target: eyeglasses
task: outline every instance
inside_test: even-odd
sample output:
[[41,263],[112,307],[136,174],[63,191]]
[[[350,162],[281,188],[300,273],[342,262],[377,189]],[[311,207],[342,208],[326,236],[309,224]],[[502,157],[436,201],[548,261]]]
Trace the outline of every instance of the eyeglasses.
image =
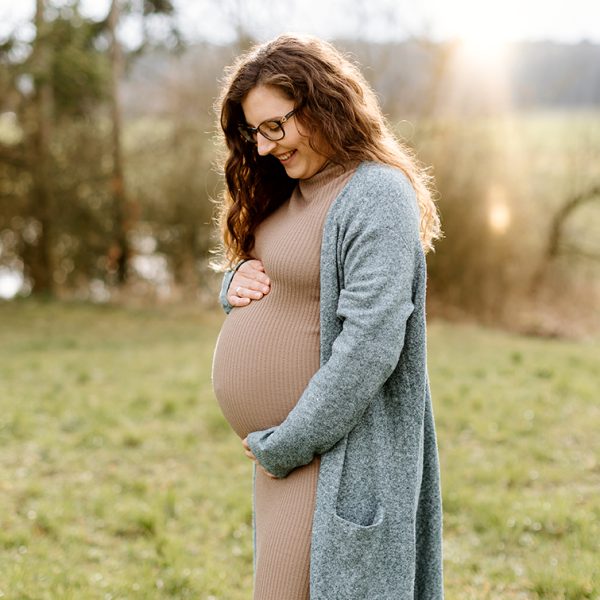
[[285,132],[283,126],[295,113],[297,109],[294,109],[279,119],[273,119],[264,121],[256,127],[251,127],[246,124],[239,124],[238,128],[243,138],[248,142],[256,144],[257,142],[257,133],[259,132],[267,139],[271,141],[278,141],[284,138]]

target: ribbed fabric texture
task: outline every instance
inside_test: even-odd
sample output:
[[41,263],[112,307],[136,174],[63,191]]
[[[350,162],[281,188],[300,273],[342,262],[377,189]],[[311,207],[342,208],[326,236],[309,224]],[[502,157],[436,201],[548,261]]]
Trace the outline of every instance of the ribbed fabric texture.
[[[289,200],[260,224],[255,235],[254,256],[262,260],[271,281],[271,292],[261,300],[231,311],[224,322],[215,350],[212,375],[215,394],[224,415],[241,439],[251,432],[278,425],[283,422],[319,367],[320,254],[323,224],[330,205],[353,174],[356,165],[346,168],[329,163],[316,175],[299,183]],[[318,454],[311,463],[296,469],[284,479],[272,479],[257,468],[254,499],[256,546],[254,600],[308,600],[311,533],[320,460]]]

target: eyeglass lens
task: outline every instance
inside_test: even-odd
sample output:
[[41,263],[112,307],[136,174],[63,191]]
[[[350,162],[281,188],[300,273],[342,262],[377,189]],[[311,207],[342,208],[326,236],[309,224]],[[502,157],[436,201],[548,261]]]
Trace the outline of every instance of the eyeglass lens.
[[[284,132],[283,127],[278,122],[272,121],[262,122],[258,127],[258,131],[266,138],[272,141],[276,141],[284,137]],[[257,132],[244,127],[243,130],[244,136],[248,141],[257,142]]]

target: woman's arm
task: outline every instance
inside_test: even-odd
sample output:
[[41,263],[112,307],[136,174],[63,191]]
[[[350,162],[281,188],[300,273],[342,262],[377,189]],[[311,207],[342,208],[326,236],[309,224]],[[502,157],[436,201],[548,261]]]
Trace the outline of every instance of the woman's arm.
[[225,312],[229,313],[233,307],[239,307],[248,305],[253,300],[259,300],[270,291],[270,280],[264,271],[264,267],[261,261],[256,259],[246,259],[238,263],[233,270],[226,271],[223,277],[219,299],[222,306]]
[[404,343],[406,323],[413,311],[413,283],[420,246],[418,208],[412,187],[392,176],[365,188],[365,193],[346,208],[343,239],[343,280],[336,316],[343,321],[342,331],[334,341],[330,358],[313,376],[298,402],[281,425],[248,434],[247,442],[256,458],[267,471],[284,478],[292,469],[309,463],[315,455],[324,453],[346,435],[358,422],[371,400],[396,368]]

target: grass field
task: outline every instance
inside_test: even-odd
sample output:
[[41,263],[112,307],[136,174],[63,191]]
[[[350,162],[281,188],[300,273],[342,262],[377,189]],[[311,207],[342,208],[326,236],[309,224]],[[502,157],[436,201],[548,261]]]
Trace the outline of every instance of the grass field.
[[[223,314],[191,308],[136,309],[83,304],[42,303],[29,300],[0,305],[0,598],[37,600],[190,598],[206,600],[250,600],[252,583],[251,492],[252,464],[222,416],[212,394],[210,376],[212,352]],[[600,533],[600,407],[598,403],[600,341],[582,343],[523,338],[473,326],[429,323],[429,365],[442,469],[446,599],[600,599],[598,560]]]

